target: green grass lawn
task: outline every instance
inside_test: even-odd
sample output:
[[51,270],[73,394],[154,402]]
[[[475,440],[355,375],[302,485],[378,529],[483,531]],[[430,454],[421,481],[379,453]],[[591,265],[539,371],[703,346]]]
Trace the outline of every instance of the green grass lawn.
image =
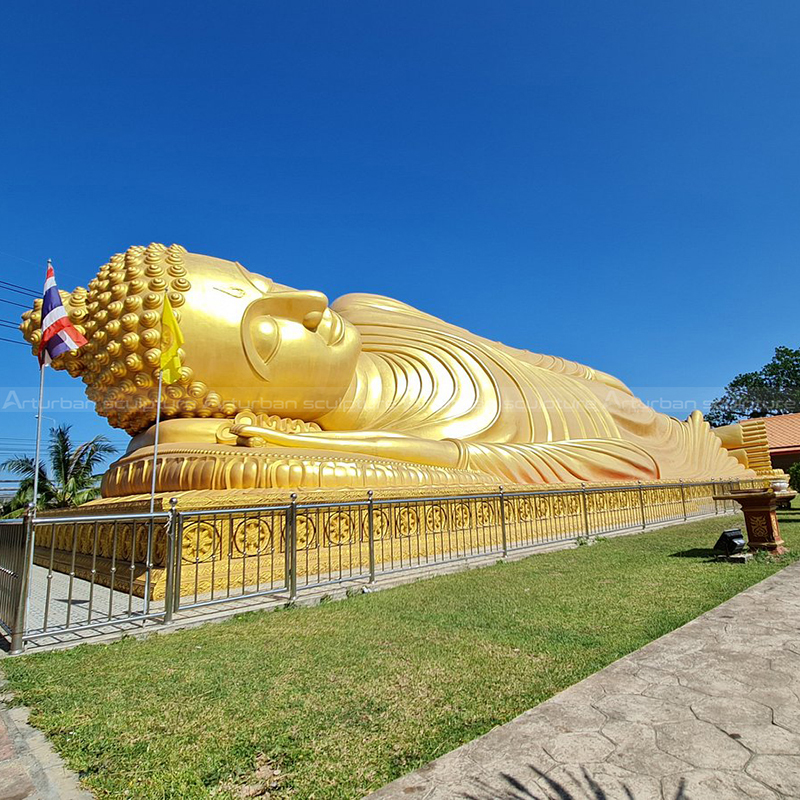
[[[189,798],[238,796],[236,786],[262,778],[275,785],[270,797],[356,798],[506,721],[620,657],[675,628],[782,568],[793,556],[776,563],[763,558],[744,566],[710,562],[706,554],[723,528],[742,522],[722,517],[437,578],[313,608],[248,614],[221,623],[172,634],[5,660],[2,666],[20,702],[32,708],[32,723],[45,731],[66,761],[100,797]],[[783,537],[800,555],[800,510],[781,513]]]

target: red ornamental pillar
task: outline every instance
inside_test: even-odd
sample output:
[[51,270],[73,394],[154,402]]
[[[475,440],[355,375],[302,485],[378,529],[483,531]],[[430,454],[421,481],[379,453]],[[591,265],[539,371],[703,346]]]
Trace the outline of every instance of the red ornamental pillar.
[[771,489],[733,491],[729,494],[716,496],[715,499],[722,500],[726,499],[735,501],[741,506],[745,519],[749,547],[751,551],[763,550],[778,555],[788,552],[780,535],[779,526],[776,514],[777,502],[775,492]]

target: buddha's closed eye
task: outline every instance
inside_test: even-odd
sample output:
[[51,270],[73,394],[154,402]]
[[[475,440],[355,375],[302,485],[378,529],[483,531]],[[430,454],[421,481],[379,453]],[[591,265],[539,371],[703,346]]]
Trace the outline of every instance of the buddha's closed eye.
[[215,285],[213,288],[221,292],[229,295],[238,299],[244,297],[245,292],[242,288],[234,286],[227,286]]

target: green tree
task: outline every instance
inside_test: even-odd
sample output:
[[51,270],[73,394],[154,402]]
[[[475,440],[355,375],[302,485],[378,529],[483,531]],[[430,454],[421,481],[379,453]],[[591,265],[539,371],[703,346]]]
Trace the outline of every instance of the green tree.
[[[118,451],[105,436],[99,435],[77,446],[73,445],[70,434],[71,426],[63,425],[50,429],[49,460],[49,471],[41,460],[39,467],[38,500],[37,505],[38,509],[75,507],[99,496],[100,475],[95,472],[106,457]],[[16,494],[4,509],[5,515],[17,516],[22,514],[32,500],[35,469],[35,460],[28,456],[14,456],[3,462],[3,468],[20,477],[19,487]]]
[[796,462],[791,465],[788,471],[790,487],[796,491],[800,491],[800,462]]
[[786,347],[778,347],[772,360],[759,371],[737,375],[728,385],[723,396],[712,403],[707,419],[714,426],[730,424],[745,418],[761,417],[800,412],[800,350]]

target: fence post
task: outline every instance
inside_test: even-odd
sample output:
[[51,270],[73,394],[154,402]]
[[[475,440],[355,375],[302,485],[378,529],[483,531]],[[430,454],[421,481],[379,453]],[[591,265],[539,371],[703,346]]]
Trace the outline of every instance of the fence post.
[[285,539],[286,559],[286,587],[290,602],[295,601],[297,594],[297,533],[296,529],[297,513],[297,493],[292,493],[290,497],[291,501],[287,511],[287,531]]
[[[718,481],[712,481],[712,495],[717,495]],[[719,504],[715,496],[714,499],[715,515],[719,515]]]
[[35,509],[31,503],[24,517],[24,559],[22,563],[22,572],[19,577],[18,597],[13,630],[10,645],[10,654],[18,654],[24,652],[24,636],[28,612],[30,593],[30,582],[35,543]]
[[500,515],[501,527],[502,553],[504,559],[508,554],[507,535],[504,496],[504,489],[501,484],[499,487]]
[[369,585],[374,584],[376,579],[375,551],[374,532],[374,510],[373,489],[368,490],[368,536],[369,558]]
[[641,481],[637,481],[638,486],[638,490],[640,502],[640,507],[642,523],[642,530],[646,529],[646,518],[643,486]]
[[285,512],[283,544],[284,548],[284,584],[286,593],[289,595],[291,579],[290,577],[291,563],[290,551],[292,538],[292,529],[293,525],[292,518],[292,506],[291,502],[286,508]]
[[687,512],[686,500],[684,483],[681,478],[680,483],[681,498],[682,504],[684,521],[687,521],[688,517]]
[[[148,521],[148,525],[145,560],[145,581],[143,611],[145,616],[150,614],[150,597],[152,581],[152,571],[153,563],[152,554],[154,526],[155,520],[152,515]],[[169,586],[169,577],[165,585]],[[165,602],[165,614],[166,612],[166,600]]]
[[178,520],[177,503],[177,498],[173,497],[169,502],[169,509],[166,530],[167,541],[166,546],[166,562],[165,567],[166,571],[164,617],[164,625],[172,623],[176,602],[175,594],[176,590],[176,549]]
[[587,541],[590,537],[590,529],[588,515],[587,492],[586,485],[583,481],[581,484],[581,501],[584,531]]

